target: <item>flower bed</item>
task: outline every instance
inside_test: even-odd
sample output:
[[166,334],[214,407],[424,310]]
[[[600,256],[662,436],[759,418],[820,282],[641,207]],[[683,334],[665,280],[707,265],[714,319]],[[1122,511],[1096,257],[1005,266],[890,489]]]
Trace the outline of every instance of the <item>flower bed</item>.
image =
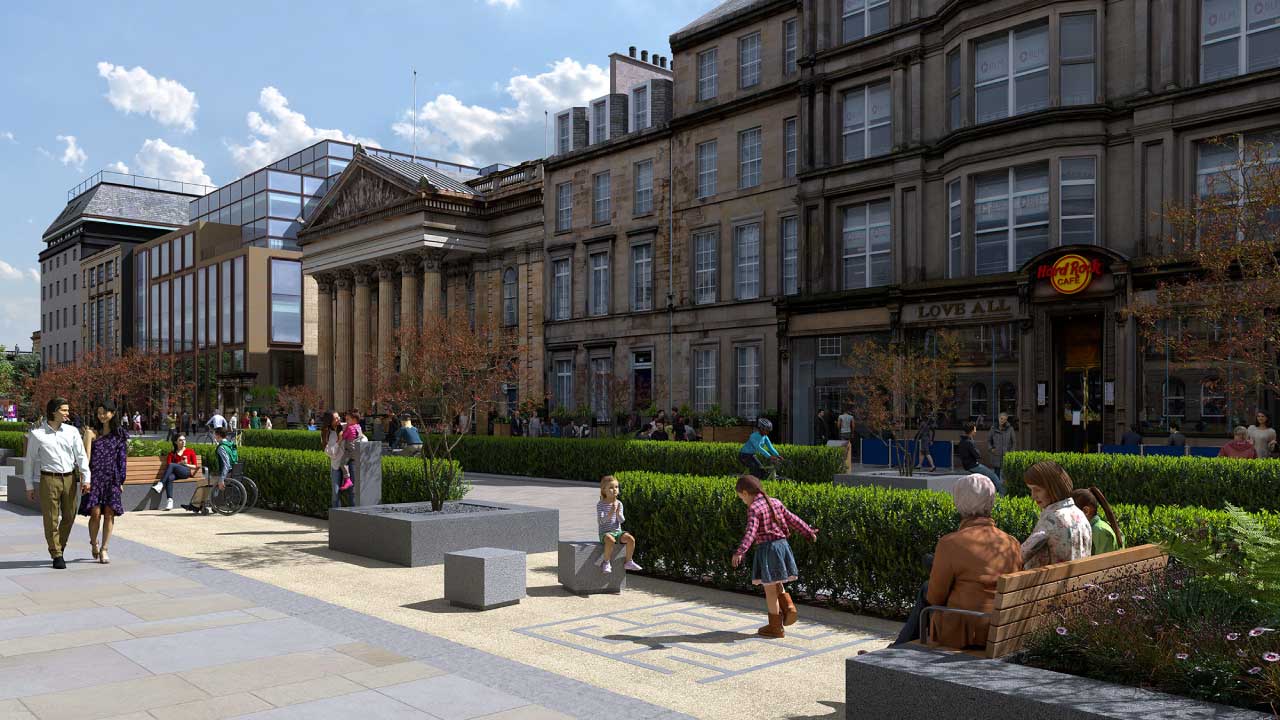
[[1021,476],[1027,467],[1042,460],[1052,460],[1059,463],[1069,474],[1077,487],[1095,485],[1105,493],[1110,501],[1146,505],[1177,505],[1222,508],[1227,502],[1250,511],[1280,511],[1280,460],[1251,460],[1212,458],[1120,455],[1114,454],[1053,453],[1020,451],[1005,455],[1002,471],[1008,494],[1024,496],[1030,494]]
[[[933,551],[939,537],[958,528],[958,519],[951,497],[942,493],[769,482],[765,488],[820,531],[817,545],[797,538],[792,544],[801,571],[792,591],[861,612],[890,617],[903,617],[927,575],[920,558]],[[627,512],[627,529],[638,538],[639,561],[653,574],[684,582],[752,593],[748,567],[732,569],[727,561],[745,526],[745,509],[733,491],[734,478],[627,472],[618,475]],[[1211,542],[1223,537],[1230,525],[1227,513],[1195,508],[1119,505],[1115,508],[1130,545],[1163,541],[1203,527]],[[998,527],[1018,539],[1027,537],[1037,520],[1038,510],[1029,498],[1003,498],[996,503],[994,517]],[[1256,517],[1272,533],[1280,529],[1280,516],[1264,512]]]
[[[454,451],[454,457],[467,472],[530,476],[596,482],[601,476],[628,470],[724,475],[740,473],[742,468],[738,460],[739,444],[723,443],[596,439],[517,438],[488,436],[465,436]],[[789,460],[787,471],[792,479],[799,482],[830,484],[835,474],[844,470],[842,448],[782,445],[778,450]],[[319,433],[315,431],[244,431],[241,438],[244,445],[315,450],[320,448]]]

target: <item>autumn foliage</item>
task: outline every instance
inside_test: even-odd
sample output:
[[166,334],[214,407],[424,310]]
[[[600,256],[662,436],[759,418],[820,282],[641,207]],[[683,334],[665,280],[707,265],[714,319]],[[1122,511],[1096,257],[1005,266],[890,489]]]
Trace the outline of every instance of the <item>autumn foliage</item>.
[[27,380],[24,394],[30,406],[24,409],[29,417],[43,417],[45,403],[56,396],[68,399],[72,412],[84,416],[102,399],[113,399],[121,411],[138,411],[148,416],[170,410],[168,403],[191,394],[192,383],[175,380],[175,357],[144,353],[131,350],[124,355],[90,350],[78,362],[56,365]]

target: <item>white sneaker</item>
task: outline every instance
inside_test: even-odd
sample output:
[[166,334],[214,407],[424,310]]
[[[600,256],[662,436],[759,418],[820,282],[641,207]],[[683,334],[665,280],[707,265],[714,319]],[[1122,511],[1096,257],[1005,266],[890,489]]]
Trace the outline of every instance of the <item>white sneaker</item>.
[[625,569],[629,571],[639,571],[643,569],[643,568],[633,561],[627,561],[625,565]]
[[173,498],[168,499],[164,508],[165,511],[170,511],[174,508]]
[[163,491],[164,486],[162,481],[157,481],[152,485],[152,489],[158,494]]
[[606,574],[612,574],[612,567],[610,561],[606,560],[601,566],[602,572]]

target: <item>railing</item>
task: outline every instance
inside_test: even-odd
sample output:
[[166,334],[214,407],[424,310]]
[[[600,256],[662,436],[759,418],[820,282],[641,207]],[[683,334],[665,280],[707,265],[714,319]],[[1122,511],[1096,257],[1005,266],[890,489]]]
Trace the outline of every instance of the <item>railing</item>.
[[128,174],[103,169],[68,191],[67,198],[69,202],[99,184],[108,183],[148,189],[167,191],[202,196],[218,189],[214,186]]
[[539,179],[541,172],[541,164],[530,167],[522,167],[505,170],[486,176],[484,180],[479,182],[469,183],[473,189],[481,193],[491,192],[521,183]]

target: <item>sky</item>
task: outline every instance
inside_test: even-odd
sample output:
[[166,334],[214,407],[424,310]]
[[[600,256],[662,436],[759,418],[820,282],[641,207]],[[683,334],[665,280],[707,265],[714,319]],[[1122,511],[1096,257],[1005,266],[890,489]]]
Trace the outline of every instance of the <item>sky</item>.
[[68,190],[102,169],[219,186],[327,136],[410,151],[414,113],[412,69],[417,68],[418,154],[476,165],[518,162],[544,155],[544,115],[606,93],[609,55],[632,46],[669,56],[668,36],[720,2],[713,0],[364,0],[360,3],[283,0],[196,2],[105,2],[4,0],[0,5],[0,77],[0,345],[27,349],[39,324],[38,254],[44,247],[40,236],[65,205]]

